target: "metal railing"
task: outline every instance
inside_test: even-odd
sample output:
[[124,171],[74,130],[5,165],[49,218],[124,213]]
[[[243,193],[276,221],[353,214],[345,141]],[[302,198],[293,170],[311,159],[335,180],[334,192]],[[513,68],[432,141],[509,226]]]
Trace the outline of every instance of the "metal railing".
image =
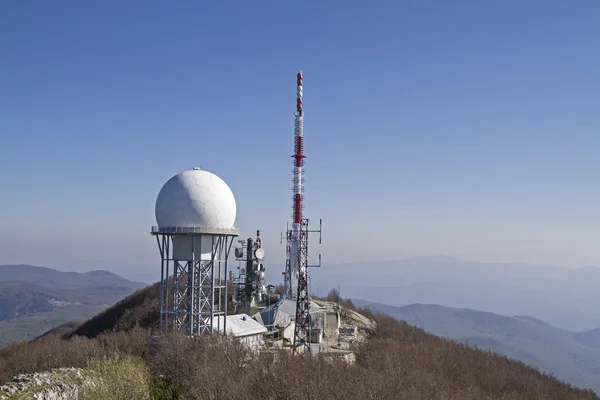
[[155,234],[160,233],[187,233],[210,234],[237,235],[238,235],[238,231],[236,227],[228,228],[202,227],[166,227],[152,226],[151,233]]

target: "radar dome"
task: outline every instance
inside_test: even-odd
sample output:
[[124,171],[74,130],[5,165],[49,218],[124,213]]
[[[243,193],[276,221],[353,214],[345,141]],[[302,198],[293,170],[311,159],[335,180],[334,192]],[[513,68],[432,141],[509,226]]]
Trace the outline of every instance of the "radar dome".
[[236,204],[234,196],[230,188],[220,177],[207,171],[194,168],[174,176],[165,183],[158,195],[155,207],[155,214],[158,226],[162,228],[182,227],[189,228],[212,228],[233,229],[236,216]]

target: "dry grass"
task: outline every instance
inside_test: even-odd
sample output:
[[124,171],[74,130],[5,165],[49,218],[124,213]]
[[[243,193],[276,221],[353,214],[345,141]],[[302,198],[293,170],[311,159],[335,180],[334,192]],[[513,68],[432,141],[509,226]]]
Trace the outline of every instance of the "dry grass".
[[52,336],[44,337],[30,343],[25,342],[8,346],[0,350],[0,382],[5,382],[15,375],[43,371],[61,367],[86,367],[88,360],[99,359],[116,355],[134,355],[143,357],[148,353],[150,332],[140,328],[135,328],[127,332],[119,332],[99,335],[95,340],[78,336],[67,340]]
[[151,386],[151,376],[147,366],[143,359],[138,357],[126,356],[125,357],[113,356],[113,357],[89,361],[86,370],[86,374],[95,385],[86,390],[80,400],[150,400]]

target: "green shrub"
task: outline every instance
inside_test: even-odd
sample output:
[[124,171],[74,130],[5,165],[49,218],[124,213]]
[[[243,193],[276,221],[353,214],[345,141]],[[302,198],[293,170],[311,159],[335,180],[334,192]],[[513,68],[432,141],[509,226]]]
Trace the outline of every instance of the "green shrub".
[[151,400],[179,400],[183,399],[183,393],[182,386],[180,383],[169,378],[158,376],[152,377],[151,390]]
[[85,390],[82,400],[151,400],[150,394],[151,384],[151,377],[146,364],[140,357],[127,356],[123,357],[116,356],[114,357],[89,361],[86,370],[86,374],[94,384]]

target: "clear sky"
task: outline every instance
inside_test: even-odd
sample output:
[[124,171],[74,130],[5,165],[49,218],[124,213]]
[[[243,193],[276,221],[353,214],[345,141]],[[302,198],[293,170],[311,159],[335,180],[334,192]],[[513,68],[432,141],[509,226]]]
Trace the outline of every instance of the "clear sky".
[[198,165],[221,176],[231,186],[238,203],[237,225],[245,239],[260,228],[270,263],[281,263],[285,254],[278,238],[291,214],[291,180],[296,71],[305,73],[306,216],[324,220],[324,245],[311,247],[314,257],[321,250],[325,262],[398,258],[430,254],[444,254],[485,261],[515,261],[575,266],[600,265],[600,2],[596,0],[420,1],[138,1],[20,1],[0,2],[0,263],[27,263],[67,269],[105,269],[158,272],[158,249],[148,230],[154,223],[154,202],[159,189],[172,175]]

